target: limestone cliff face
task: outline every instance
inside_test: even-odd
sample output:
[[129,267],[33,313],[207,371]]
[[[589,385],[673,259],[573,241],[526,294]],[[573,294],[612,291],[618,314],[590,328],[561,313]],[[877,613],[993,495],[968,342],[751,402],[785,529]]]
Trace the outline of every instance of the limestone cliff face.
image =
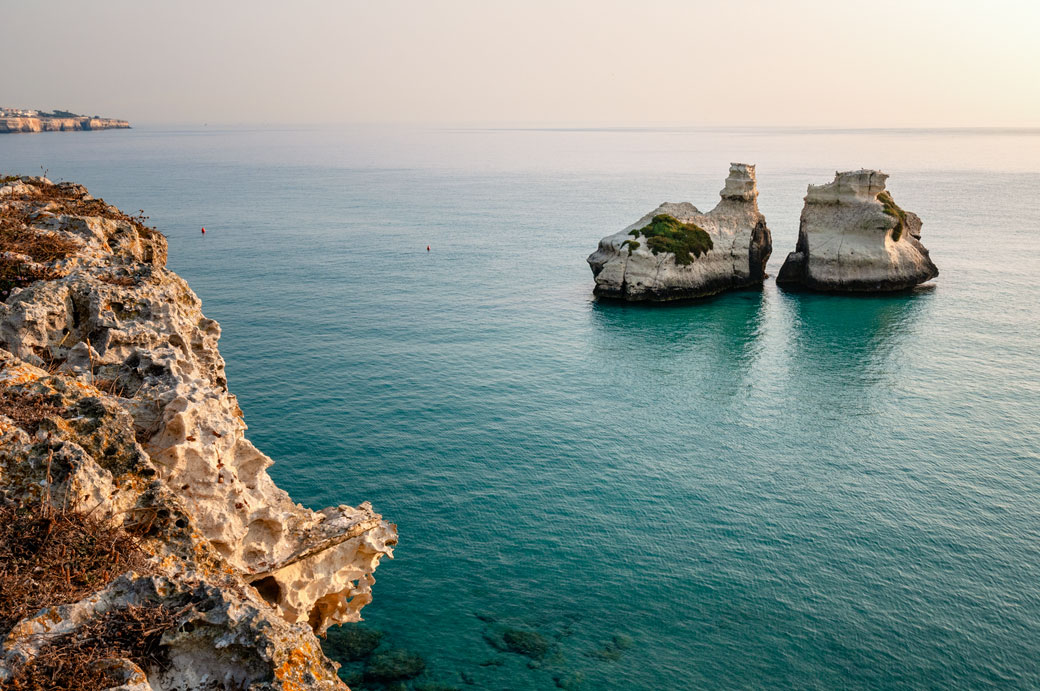
[[252,688],[343,688],[314,636],[331,625],[360,620],[359,610],[371,600],[372,572],[396,542],[396,529],[367,505],[330,507],[316,513],[295,503],[265,472],[272,461],[246,440],[242,411],[228,389],[218,345],[220,325],[202,315],[200,301],[181,278],[165,268],[165,237],[89,195],[82,186],[24,177],[0,185],[0,267],[0,401],[47,400],[46,414],[27,425],[0,403],[0,502],[26,503],[42,496],[64,510],[91,510],[118,524],[137,525],[145,514],[153,524],[143,543],[150,556],[148,573],[127,573],[83,601],[49,609],[0,633],[0,683],[40,647],[39,635],[72,630],[111,608],[169,600],[193,603],[162,640],[175,664],[171,669],[136,669],[142,689],[196,689],[221,680]]
[[[702,213],[690,203],[665,203],[625,229],[602,239],[597,250],[587,258],[595,278],[594,295],[633,301],[664,301],[708,296],[730,289],[761,285],[765,277],[765,266],[771,252],[771,234],[757,205],[757,192],[754,165],[735,163],[731,165],[718,205],[709,213]],[[662,230],[653,238],[655,224]]]
[[6,117],[1,117],[0,122],[0,133],[25,133],[51,131],[67,131],[113,129],[123,129],[130,128],[129,121],[106,118],[79,117],[73,118]]
[[871,169],[836,173],[834,181],[823,185],[809,185],[802,213],[796,250],[788,255],[777,277],[777,283],[784,287],[836,292],[881,292],[907,289],[936,277],[939,273],[920,241],[922,222],[916,214],[902,210],[885,190],[886,174]]

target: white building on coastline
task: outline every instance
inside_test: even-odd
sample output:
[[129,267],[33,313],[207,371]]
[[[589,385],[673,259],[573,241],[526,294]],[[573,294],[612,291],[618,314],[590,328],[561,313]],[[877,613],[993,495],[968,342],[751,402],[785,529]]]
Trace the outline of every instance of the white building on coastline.
[[0,107],[0,117],[36,117],[40,111],[35,110],[14,108],[4,107]]

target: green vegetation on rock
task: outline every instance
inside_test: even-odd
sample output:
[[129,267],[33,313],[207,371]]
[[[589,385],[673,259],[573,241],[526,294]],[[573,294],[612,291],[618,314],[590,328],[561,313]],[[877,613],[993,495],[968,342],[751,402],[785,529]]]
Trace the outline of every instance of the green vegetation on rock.
[[696,258],[712,249],[713,243],[708,233],[694,223],[683,223],[674,217],[666,214],[657,214],[646,227],[628,232],[634,237],[645,236],[649,248],[655,255],[664,252],[672,253],[677,264],[688,265]]
[[635,240],[627,240],[621,244],[621,248],[628,247],[628,253],[630,257],[634,250],[639,248],[641,243]]
[[877,200],[882,203],[884,213],[896,219],[898,223],[892,231],[892,240],[898,241],[906,227],[906,212],[899,207],[894,201],[888,191],[883,191],[878,195]]

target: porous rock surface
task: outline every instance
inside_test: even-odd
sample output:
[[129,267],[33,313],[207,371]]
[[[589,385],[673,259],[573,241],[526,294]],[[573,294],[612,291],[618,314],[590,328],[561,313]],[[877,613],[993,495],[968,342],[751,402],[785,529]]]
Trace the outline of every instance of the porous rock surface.
[[[120,525],[149,526],[142,545],[149,555],[149,574],[127,573],[83,601],[47,609],[0,633],[0,688],[49,636],[73,629],[99,613],[145,601],[190,604],[176,625],[161,638],[173,664],[167,669],[136,669],[134,689],[252,688],[257,689],[345,689],[315,637],[331,625],[360,620],[359,610],[371,600],[372,572],[397,541],[396,529],[365,503],[311,511],[295,503],[265,472],[272,461],[246,440],[242,412],[226,384],[223,361],[217,349],[220,325],[202,314],[199,300],[180,277],[165,268],[166,239],[154,230],[91,197],[83,186],[25,177],[0,183],[0,210],[24,218],[25,232],[71,241],[78,249],[45,265],[0,247],[0,261],[20,260],[25,273],[46,278],[5,288],[0,305],[0,396],[41,398],[56,411],[32,430],[0,412],[0,501],[25,505],[42,499],[69,511],[90,511]],[[96,216],[66,213],[89,204]]]
[[809,185],[800,221],[799,235],[795,251],[788,255],[777,277],[778,285],[790,289],[804,289],[833,292],[881,292],[907,289],[936,277],[939,273],[920,241],[922,222],[916,214],[900,209],[885,190],[887,175],[877,170],[861,170],[836,173],[833,182],[821,185]]
[[[758,193],[754,165],[732,163],[717,207],[703,214],[691,202],[665,203],[621,231],[602,239],[597,249],[587,260],[595,276],[595,296],[635,301],[664,301],[704,297],[732,289],[761,285],[765,278],[765,265],[771,253],[771,234],[757,204]],[[674,254],[666,252],[655,253],[647,242],[630,234],[644,227],[662,213],[684,223],[692,223],[704,230],[711,239],[712,246],[710,250],[686,263],[677,260]],[[640,244],[633,248],[634,239]]]

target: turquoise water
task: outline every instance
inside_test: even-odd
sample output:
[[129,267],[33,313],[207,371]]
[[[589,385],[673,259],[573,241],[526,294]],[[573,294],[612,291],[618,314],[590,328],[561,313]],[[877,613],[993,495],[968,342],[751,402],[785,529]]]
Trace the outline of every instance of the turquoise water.
[[[142,207],[170,238],[170,266],[185,277],[223,328],[221,348],[254,442],[277,461],[271,475],[299,501],[314,507],[368,500],[401,530],[397,558],[380,566],[366,624],[385,631],[385,644],[417,651],[428,661],[423,680],[486,689],[882,688],[1035,688],[1040,686],[1040,295],[1040,131],[566,130],[144,128],[129,131],[0,137],[0,169],[76,180],[131,213]],[[932,288],[897,296],[866,298],[784,294],[772,285],[693,304],[655,308],[595,303],[585,258],[599,240],[666,200],[713,207],[730,161],[758,162],[761,207],[773,232],[772,275],[793,246],[806,183],[830,181],[835,169],[881,167],[898,204],[922,215],[925,241],[942,273]],[[494,649],[487,641],[508,628],[536,631],[552,644],[541,661]]]

